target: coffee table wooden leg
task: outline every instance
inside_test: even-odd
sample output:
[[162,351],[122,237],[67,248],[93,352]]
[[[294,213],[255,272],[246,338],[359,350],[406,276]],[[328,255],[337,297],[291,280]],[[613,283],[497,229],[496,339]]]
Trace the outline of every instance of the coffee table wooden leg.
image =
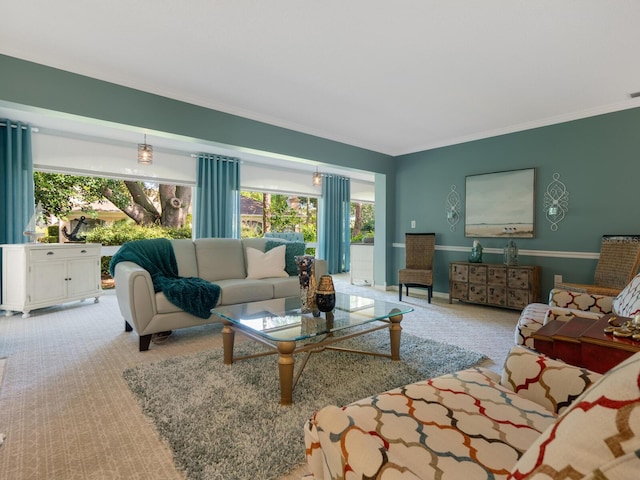
[[222,331],[223,344],[223,348],[224,364],[228,365],[233,363],[233,358],[234,342],[235,332],[232,327],[230,323],[225,322]]
[[[401,322],[403,318],[403,314],[399,314],[388,317],[391,323],[389,327],[390,335],[391,357],[392,360],[396,361],[400,360],[400,354],[401,332],[402,331]],[[397,309],[393,309],[390,313],[399,312]]]
[[296,346],[295,342],[283,341],[285,342],[278,342],[278,346],[279,358],[278,362],[281,393],[281,405],[291,405],[292,403],[293,380],[294,364],[293,352]]

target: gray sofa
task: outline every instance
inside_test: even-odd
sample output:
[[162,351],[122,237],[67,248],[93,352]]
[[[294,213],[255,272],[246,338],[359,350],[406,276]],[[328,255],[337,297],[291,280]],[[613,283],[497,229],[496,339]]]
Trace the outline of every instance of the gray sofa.
[[[261,238],[239,239],[217,238],[207,238],[195,240],[183,239],[171,241],[175,254],[179,275],[183,277],[197,277],[219,285],[221,289],[218,305],[226,305],[294,296],[299,295],[299,282],[297,274],[285,277],[253,279],[247,277],[246,248],[253,248],[264,252],[268,242],[275,239]],[[114,278],[118,304],[125,321],[125,331],[135,331],[139,336],[139,351],[147,351],[153,334],[176,329],[196,326],[221,321],[218,317],[213,315],[206,319],[189,314],[168,301],[162,292],[154,293],[154,287],[149,272],[135,263],[128,261],[122,261],[115,266]],[[326,261],[316,260],[316,278],[327,273]]]

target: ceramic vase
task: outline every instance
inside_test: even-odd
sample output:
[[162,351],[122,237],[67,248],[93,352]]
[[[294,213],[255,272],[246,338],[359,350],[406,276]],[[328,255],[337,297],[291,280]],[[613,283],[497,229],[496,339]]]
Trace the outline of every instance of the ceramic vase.
[[296,256],[295,259],[298,270],[300,288],[301,310],[302,313],[313,313],[314,315],[319,314],[316,303],[316,286],[314,257],[309,255],[302,256]]
[[320,278],[316,292],[316,302],[318,310],[322,312],[330,312],[334,310],[336,299],[335,291],[331,275],[322,275]]

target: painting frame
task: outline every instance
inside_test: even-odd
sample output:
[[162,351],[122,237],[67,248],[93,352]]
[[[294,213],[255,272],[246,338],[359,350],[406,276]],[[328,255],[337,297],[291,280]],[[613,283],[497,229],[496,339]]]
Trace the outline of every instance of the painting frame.
[[533,238],[535,234],[535,168],[502,171],[475,175],[465,176],[465,237],[484,238]]

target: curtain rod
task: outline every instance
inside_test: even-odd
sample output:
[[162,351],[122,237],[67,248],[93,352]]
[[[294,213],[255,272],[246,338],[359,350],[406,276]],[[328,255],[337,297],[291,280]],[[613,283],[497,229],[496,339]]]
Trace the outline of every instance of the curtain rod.
[[[37,133],[39,132],[39,129],[36,127],[32,127],[31,130],[32,132]],[[12,128],[16,128],[19,127],[15,124],[11,123],[8,125]],[[7,123],[5,122],[0,122],[0,126],[7,126]],[[25,125],[21,126],[22,129],[26,130],[27,126]]]
[[200,153],[196,154],[191,152],[190,157],[193,158],[198,158],[199,156],[210,157],[219,157],[224,161],[236,161],[240,163],[244,163],[241,158],[235,157],[230,157],[225,155],[219,154]]

